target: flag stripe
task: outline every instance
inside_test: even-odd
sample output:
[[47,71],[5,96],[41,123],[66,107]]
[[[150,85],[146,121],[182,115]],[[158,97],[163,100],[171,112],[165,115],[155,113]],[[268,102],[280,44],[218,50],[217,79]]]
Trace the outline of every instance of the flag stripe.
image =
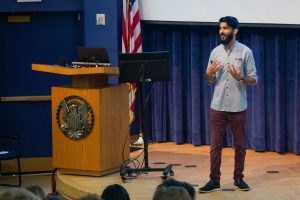
[[[122,52],[125,53],[131,53],[142,52],[142,38],[140,24],[139,7],[138,0],[123,0],[123,4],[122,25]],[[134,115],[135,94],[137,89],[135,83],[129,85],[129,109],[130,123],[132,123]]]
[[136,39],[135,41],[135,45],[134,52],[140,52],[142,51],[138,51],[140,50],[138,49],[142,47],[141,42],[142,42],[142,38],[140,34]]

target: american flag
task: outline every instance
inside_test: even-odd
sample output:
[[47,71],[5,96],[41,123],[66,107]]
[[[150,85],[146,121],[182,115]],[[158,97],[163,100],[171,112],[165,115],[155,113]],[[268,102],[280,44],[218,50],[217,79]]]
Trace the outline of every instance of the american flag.
[[[138,0],[123,0],[123,4],[122,25],[122,52],[125,53],[133,53],[142,52],[142,40],[140,23],[139,8]],[[130,124],[133,122],[134,118],[134,112],[135,94],[137,89],[135,83],[129,85],[129,108]]]
[[142,52],[142,40],[140,24],[139,7],[138,0],[123,0],[123,5],[122,26],[122,52],[125,53],[131,53]]

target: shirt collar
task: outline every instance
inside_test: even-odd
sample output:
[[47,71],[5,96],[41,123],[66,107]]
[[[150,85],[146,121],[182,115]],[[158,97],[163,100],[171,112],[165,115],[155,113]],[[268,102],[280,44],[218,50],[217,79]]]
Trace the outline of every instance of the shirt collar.
[[[227,51],[228,52],[232,52],[233,48],[238,44],[238,40],[236,40],[230,47]],[[226,45],[222,44],[225,51],[226,51],[225,46]]]

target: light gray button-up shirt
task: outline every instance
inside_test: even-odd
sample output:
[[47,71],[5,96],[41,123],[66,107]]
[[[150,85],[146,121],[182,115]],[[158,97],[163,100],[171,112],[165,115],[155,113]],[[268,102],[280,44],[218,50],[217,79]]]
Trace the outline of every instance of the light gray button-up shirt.
[[245,110],[247,107],[247,100],[246,85],[241,81],[237,81],[227,70],[227,64],[229,64],[236,68],[239,66],[241,67],[241,78],[251,77],[257,80],[256,69],[255,63],[251,49],[244,45],[236,41],[230,48],[227,52],[223,44],[220,45],[213,49],[210,55],[208,66],[212,62],[216,60],[220,61],[220,64],[223,68],[215,74],[215,88],[211,104],[211,108],[215,110],[221,111],[232,112],[239,112]]

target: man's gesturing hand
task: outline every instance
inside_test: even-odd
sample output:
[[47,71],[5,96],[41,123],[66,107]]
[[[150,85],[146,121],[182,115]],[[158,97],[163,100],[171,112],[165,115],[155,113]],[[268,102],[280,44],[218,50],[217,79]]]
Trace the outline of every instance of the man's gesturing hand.
[[232,65],[228,64],[227,67],[227,71],[238,81],[242,80],[240,79],[242,78],[240,72],[241,74],[240,66],[239,66],[235,69]]

